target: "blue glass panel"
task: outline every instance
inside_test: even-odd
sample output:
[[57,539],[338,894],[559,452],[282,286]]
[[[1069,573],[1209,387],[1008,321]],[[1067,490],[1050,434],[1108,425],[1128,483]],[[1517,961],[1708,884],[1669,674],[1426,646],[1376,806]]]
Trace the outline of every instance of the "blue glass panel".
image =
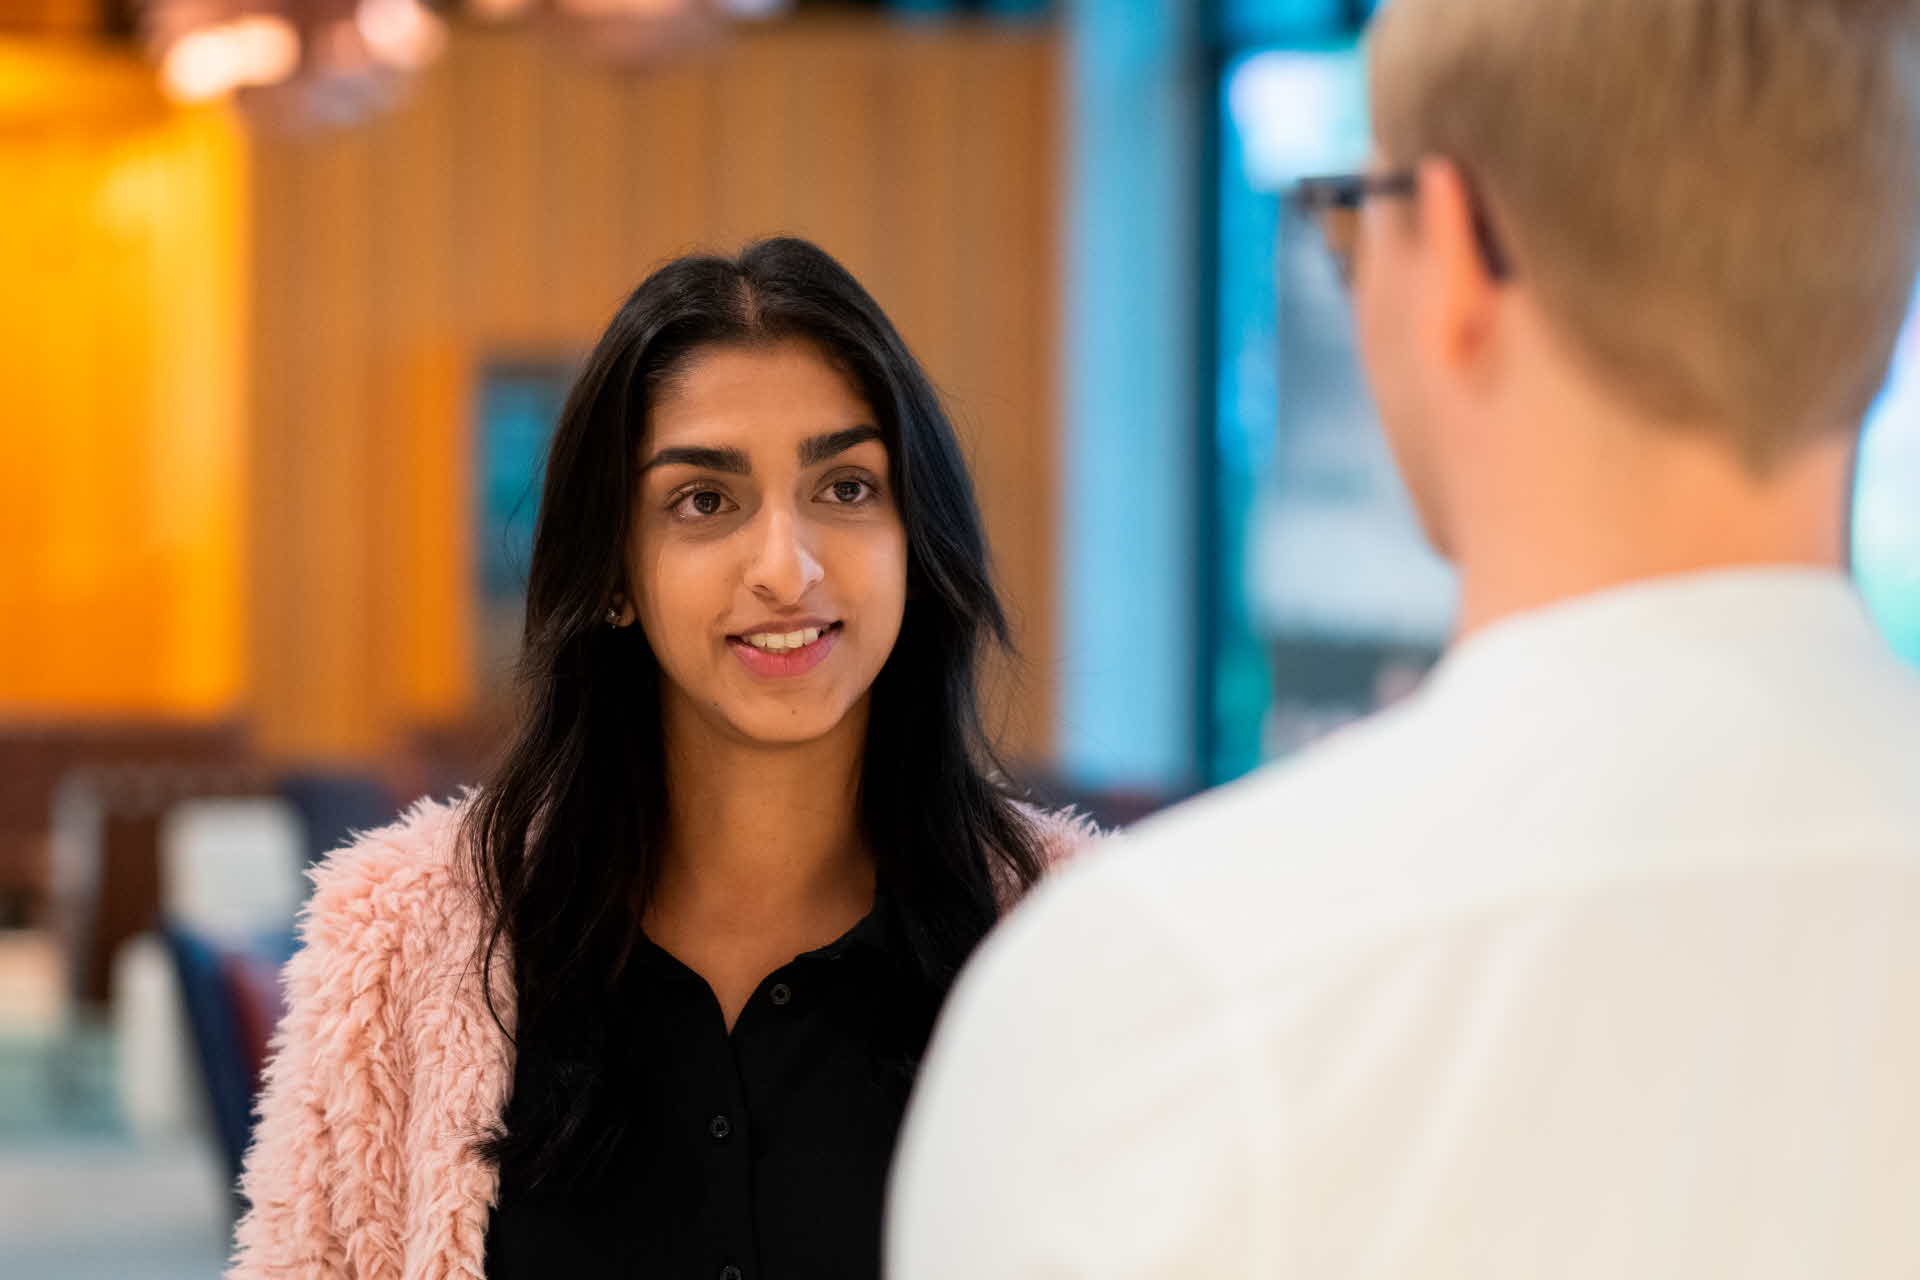
[[1193,272],[1201,194],[1193,163],[1212,118],[1213,77],[1202,70],[1193,0],[1076,0],[1064,71],[1071,100],[1065,279],[1061,597],[1055,606],[1061,634],[1059,759],[1065,775],[1078,786],[1161,795],[1189,790],[1198,781],[1200,624],[1194,554],[1201,441],[1195,391],[1203,374],[1186,333],[1210,296]]
[[1219,39],[1229,47],[1243,48],[1254,45],[1277,45],[1349,35],[1359,28],[1374,9],[1376,0],[1219,0],[1217,21]]
[[1214,520],[1218,534],[1211,625],[1210,781],[1225,781],[1375,705],[1429,659],[1444,639],[1454,603],[1451,576],[1424,544],[1371,411],[1352,347],[1351,317],[1317,236],[1284,213],[1286,191],[1301,176],[1363,167],[1369,142],[1362,56],[1349,41],[1319,49],[1266,49],[1230,60],[1222,80]]

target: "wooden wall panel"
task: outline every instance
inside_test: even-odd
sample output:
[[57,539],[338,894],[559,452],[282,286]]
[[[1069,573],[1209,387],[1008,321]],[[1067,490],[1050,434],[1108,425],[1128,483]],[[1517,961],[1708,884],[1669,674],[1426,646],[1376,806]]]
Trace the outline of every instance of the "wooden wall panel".
[[991,538],[1030,665],[1008,725],[1013,755],[1044,757],[1050,737],[1055,456],[1055,215],[1061,162],[1055,127],[1056,48],[1045,30],[832,20],[780,24],[670,68],[620,73],[536,29],[455,32],[447,58],[415,85],[405,106],[344,139],[261,138],[255,191],[257,371],[275,384],[255,392],[257,513],[255,721],[270,752],[292,758],[354,757],[391,747],[415,727],[460,718],[473,704],[470,536],[471,378],[488,359],[585,352],[624,295],[656,264],[691,248],[734,249],[759,234],[805,234],[842,259],[882,301],[951,401],[977,471]]
[[703,163],[710,168],[706,180],[710,195],[709,220],[700,237],[719,249],[777,230],[797,230],[797,220],[786,219],[788,135],[797,123],[791,118],[788,80],[798,59],[784,55],[778,44],[751,40],[727,55],[727,64],[709,71],[708,119],[703,123],[708,145]]
[[620,301],[654,267],[666,259],[699,248],[711,248],[723,242],[716,224],[723,173],[746,163],[740,155],[721,153],[720,109],[732,80],[712,63],[701,61],[626,79],[623,123],[616,154],[626,194],[612,216],[624,216],[627,235],[622,256],[612,264],[602,306],[595,312],[594,329],[602,328]]
[[380,574],[374,612],[382,621],[374,642],[383,648],[378,705],[401,724],[443,724],[460,720],[469,710],[475,685],[474,648],[468,624],[478,603],[472,574],[448,571],[446,566],[471,564],[474,551],[471,511],[473,467],[448,464],[468,453],[467,425],[472,411],[471,368],[463,351],[449,343],[397,346],[376,368],[378,426],[386,442],[378,475]]
[[543,287],[550,296],[550,323],[559,332],[584,333],[604,326],[616,303],[622,282],[609,269],[627,260],[633,230],[629,201],[632,165],[626,158],[626,79],[601,66],[583,65],[572,74],[554,76],[542,101],[541,130],[544,138],[568,137],[569,145],[543,147],[539,192],[565,193],[565,198],[539,201],[544,235],[566,250],[553,255]]
[[428,158],[454,154],[457,123],[455,71],[442,61],[411,84],[405,108],[369,132],[369,181],[372,269],[377,294],[368,310],[374,343],[382,354],[446,337],[457,330],[459,310],[466,302],[456,265],[472,258],[460,228],[456,170],[451,164],[429,162]]
[[[882,86],[893,72],[888,59],[874,57],[870,46],[855,33],[820,38],[799,57],[790,57],[780,113],[785,122],[779,158],[780,201],[753,211],[770,231],[795,230],[829,247],[870,289],[897,289],[904,283],[881,278],[877,250],[883,236],[918,235],[902,227],[883,228],[879,215],[882,176],[876,161]],[[747,121],[749,130],[764,131],[764,121]]]
[[454,83],[452,156],[421,154],[418,164],[451,164],[454,198],[450,235],[459,268],[454,279],[457,314],[484,334],[532,335],[547,329],[548,261],[574,247],[562,245],[545,212],[572,198],[572,192],[543,190],[542,149],[580,145],[571,132],[542,136],[540,102],[551,79],[561,71],[537,32],[464,29],[447,63]]
[[920,141],[926,138],[958,139],[970,124],[960,76],[960,59],[930,30],[901,40],[882,86],[872,164],[879,177],[878,226],[915,228],[913,236],[881,234],[877,244],[876,279],[915,283],[883,301],[925,365],[944,374],[955,367],[965,316],[958,304],[963,248],[957,224],[960,176],[954,144],[930,148]]
[[974,450],[975,470],[997,555],[996,566],[1025,661],[990,687],[1005,738],[1019,743],[1044,739],[1052,713],[1054,664],[1053,589],[1056,491],[1034,492],[1036,476],[1053,485],[1056,433],[1052,381],[1056,353],[1052,335],[1055,217],[1031,217],[1034,208],[1047,209],[1056,181],[1052,145],[1008,149],[1002,141],[1051,118],[1052,79],[1040,64],[1003,45],[972,50],[961,79],[974,128],[962,132],[957,152],[955,235],[966,265],[956,278],[964,314],[1022,318],[1022,327],[1010,334],[968,325],[958,330],[955,368],[994,368],[996,378],[975,383],[958,406]]
[[382,749],[380,726],[366,713],[376,678],[379,638],[366,627],[380,549],[374,545],[368,500],[377,462],[369,420],[373,404],[373,314],[386,302],[373,274],[373,140],[360,131],[304,141],[293,173],[292,211],[295,239],[289,337],[299,344],[295,357],[284,362],[285,383],[266,390],[295,444],[289,459],[295,471],[259,486],[272,501],[305,494],[330,494],[340,513],[306,512],[287,529],[288,541],[269,571],[280,600],[275,644],[295,654],[288,709],[302,732],[345,756],[360,757]]

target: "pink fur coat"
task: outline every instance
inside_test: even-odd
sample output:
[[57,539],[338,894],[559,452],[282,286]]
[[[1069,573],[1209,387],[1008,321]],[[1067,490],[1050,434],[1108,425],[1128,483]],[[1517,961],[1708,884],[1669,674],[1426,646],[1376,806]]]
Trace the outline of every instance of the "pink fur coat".
[[[252,1207],[239,1224],[230,1280],[434,1280],[484,1277],[484,1244],[498,1178],[469,1148],[500,1116],[512,1078],[512,1048],[488,1011],[472,956],[481,914],[456,850],[461,807],[424,800],[393,825],[360,838],[314,871],[315,891],[302,919],[304,945],[283,974],[288,1011],[277,1032],[259,1103],[259,1121],[241,1185]],[[1091,824],[1070,815],[1032,812],[1048,863],[1064,859],[1096,834]],[[493,999],[503,1018],[511,1020],[511,996],[496,960]]]

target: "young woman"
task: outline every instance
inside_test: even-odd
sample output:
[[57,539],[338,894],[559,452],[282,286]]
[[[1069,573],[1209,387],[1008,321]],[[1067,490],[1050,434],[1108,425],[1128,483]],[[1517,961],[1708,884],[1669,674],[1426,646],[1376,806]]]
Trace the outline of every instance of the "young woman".
[[685,257],[650,276],[622,307],[575,385],[553,440],[530,574],[523,660],[528,707],[512,747],[489,784],[453,807],[428,804],[334,856],[318,875],[247,1173],[235,1277],[648,1277],[803,1280],[877,1276],[885,1173],[915,1068],[947,985],[999,912],[1092,831],[1073,818],[1025,809],[997,783],[976,707],[976,659],[1006,635],[969,479],[950,426],[925,376],[875,302],[824,252],[798,240],[768,240],[737,258]]

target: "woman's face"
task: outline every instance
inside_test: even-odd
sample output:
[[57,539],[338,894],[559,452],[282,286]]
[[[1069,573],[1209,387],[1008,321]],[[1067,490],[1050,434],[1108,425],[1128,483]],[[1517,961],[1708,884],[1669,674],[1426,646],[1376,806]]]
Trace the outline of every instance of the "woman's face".
[[889,484],[889,457],[871,409],[853,383],[805,340],[761,346],[717,347],[698,353],[652,403],[638,464],[642,470],[626,560],[631,606],[663,671],[662,697],[734,739],[764,745],[798,744],[824,738],[859,708],[895,644],[903,618],[907,571],[907,536]]

